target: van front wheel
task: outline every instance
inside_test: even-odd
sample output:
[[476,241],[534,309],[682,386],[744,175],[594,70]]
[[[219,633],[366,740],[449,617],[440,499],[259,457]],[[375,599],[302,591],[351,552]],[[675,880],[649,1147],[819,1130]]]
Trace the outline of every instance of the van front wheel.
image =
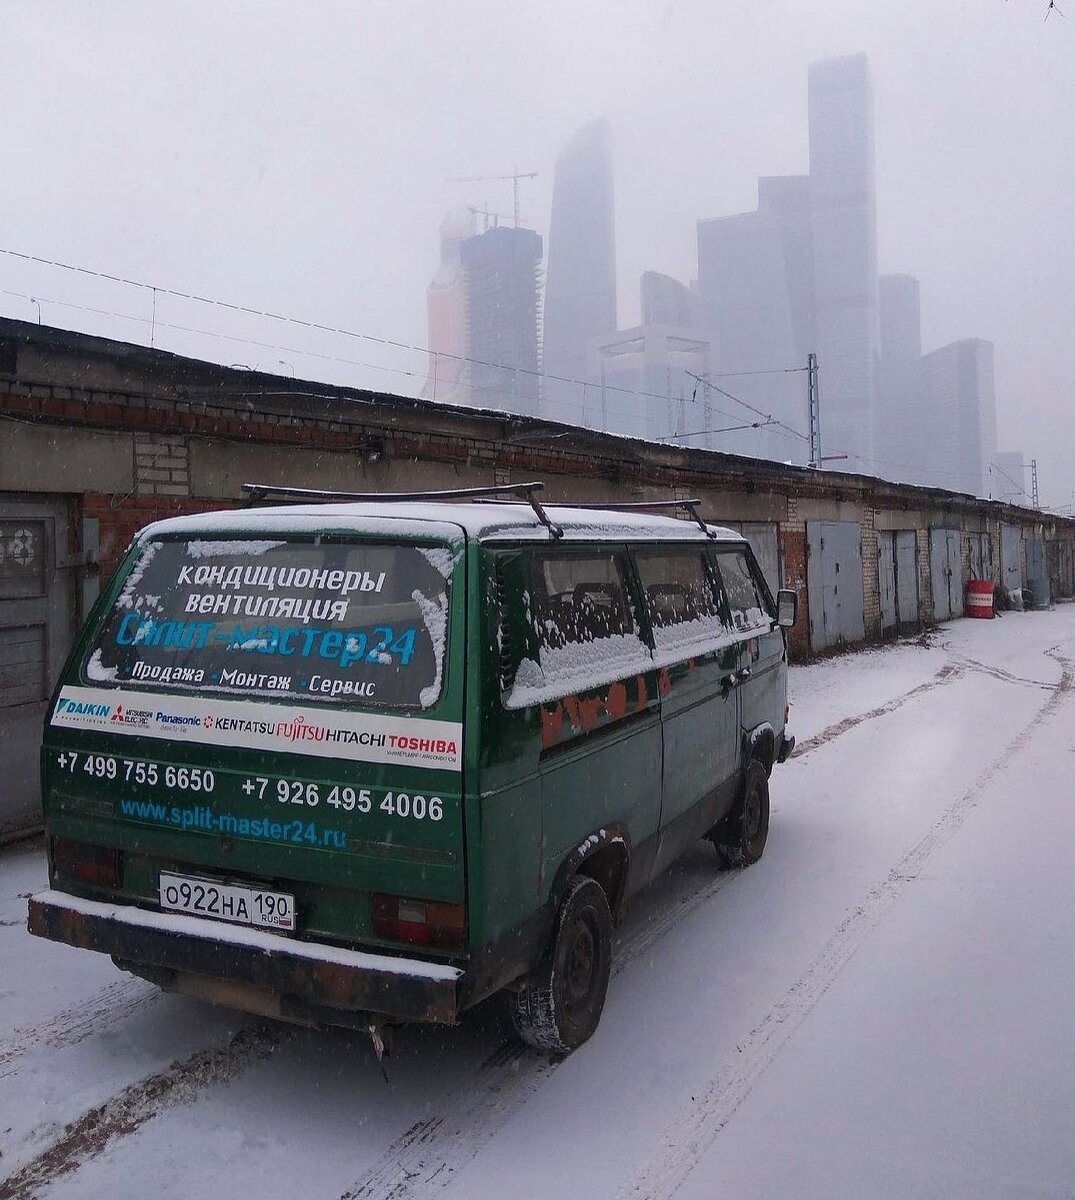
[[593,1034],[601,1016],[610,973],[612,922],[608,901],[601,886],[591,878],[577,876],[569,882],[567,893],[557,915],[555,933],[538,969],[516,990],[508,993],[510,1011],[515,1031],[522,1040],[542,1050],[565,1054],[577,1048]]
[[748,765],[740,798],[726,818],[709,834],[722,864],[730,868],[739,868],[751,865],[760,859],[766,844],[769,822],[768,774],[764,765],[753,758]]

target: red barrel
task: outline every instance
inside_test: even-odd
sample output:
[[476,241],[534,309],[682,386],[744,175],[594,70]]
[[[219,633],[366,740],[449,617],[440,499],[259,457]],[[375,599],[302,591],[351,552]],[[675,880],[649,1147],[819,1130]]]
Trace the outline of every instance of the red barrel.
[[973,618],[990,619],[995,618],[994,601],[994,582],[989,580],[972,580],[967,584],[966,609],[966,615]]

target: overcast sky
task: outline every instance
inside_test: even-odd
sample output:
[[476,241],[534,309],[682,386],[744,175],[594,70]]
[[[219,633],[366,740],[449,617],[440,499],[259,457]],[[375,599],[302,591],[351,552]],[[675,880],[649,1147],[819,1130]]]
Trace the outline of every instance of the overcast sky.
[[[755,207],[757,175],[806,171],[806,67],[815,58],[866,51],[875,79],[880,269],[915,273],[922,281],[925,349],[971,335],[996,342],[999,445],[1038,457],[1043,501],[1063,505],[1075,499],[1075,434],[1071,398],[1075,369],[1075,240],[1071,233],[1075,177],[1075,12],[1043,20],[1048,0],[673,0],[662,3],[556,0],[525,6],[490,0],[283,3],[278,0],[5,0],[0,8],[0,101],[5,159],[0,201],[0,246],[424,347],[425,289],[437,263],[437,227],[447,208],[469,203],[511,213],[511,183],[449,185],[449,177],[524,169],[540,175],[521,184],[524,222],[546,234],[555,154],[577,125],[597,115],[610,119],[615,145],[621,326],[638,320],[638,274],[652,267],[688,280],[695,274],[695,221]],[[423,357],[157,296],[155,344],[186,353],[303,376],[414,393],[425,378]],[[45,323],[148,342],[153,296],[0,256],[0,289],[38,297]],[[37,305],[0,293],[0,312],[36,321]],[[280,349],[168,328],[177,325],[264,342]],[[140,319],[97,316],[54,301],[105,309]]]

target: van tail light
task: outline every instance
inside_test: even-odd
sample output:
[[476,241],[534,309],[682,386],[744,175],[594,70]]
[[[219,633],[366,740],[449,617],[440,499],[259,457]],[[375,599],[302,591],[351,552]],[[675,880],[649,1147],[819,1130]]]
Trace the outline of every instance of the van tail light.
[[466,910],[464,905],[420,900],[381,894],[373,894],[373,929],[376,936],[388,940],[454,950],[462,946],[466,928]]
[[786,726],[788,722],[790,714],[790,705],[786,703],[784,710],[784,722]]
[[85,843],[65,838],[54,838],[52,842],[52,859],[55,872],[61,879],[101,887],[120,888],[120,853],[118,849]]

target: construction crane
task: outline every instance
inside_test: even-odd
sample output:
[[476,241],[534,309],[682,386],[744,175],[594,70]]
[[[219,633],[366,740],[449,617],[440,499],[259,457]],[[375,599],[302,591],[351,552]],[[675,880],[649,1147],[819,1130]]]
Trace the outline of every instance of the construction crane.
[[507,220],[506,216],[489,210],[488,203],[486,203],[483,208],[478,208],[469,204],[466,209],[471,213],[482,218],[483,222],[483,232],[487,232],[490,227],[490,219],[495,229],[501,220]]
[[519,227],[520,217],[519,184],[520,179],[533,179],[538,177],[538,172],[521,172],[517,169],[511,173],[498,175],[481,175],[448,179],[447,183],[468,183],[512,180],[513,186],[513,199],[514,223],[515,227]]

